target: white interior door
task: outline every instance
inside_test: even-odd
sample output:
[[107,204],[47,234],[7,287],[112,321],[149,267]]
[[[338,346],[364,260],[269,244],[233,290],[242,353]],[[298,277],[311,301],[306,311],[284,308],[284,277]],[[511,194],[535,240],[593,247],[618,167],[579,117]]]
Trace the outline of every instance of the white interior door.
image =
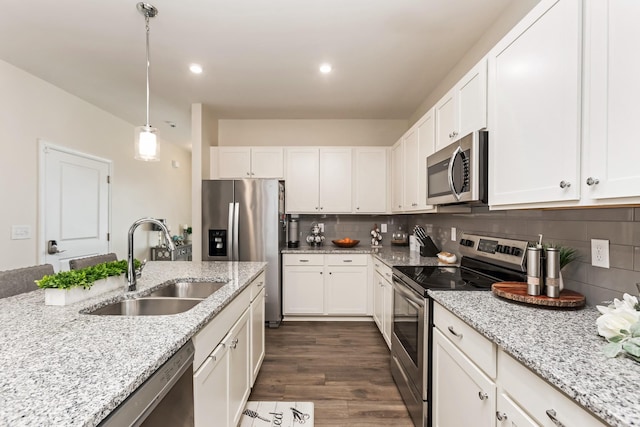
[[[110,161],[65,149],[41,142],[40,147],[41,158],[40,163],[40,200],[39,215],[41,228],[39,248],[41,263],[51,263],[56,271],[68,270],[70,259],[109,253],[109,219],[110,211],[109,180],[111,165]],[[56,248],[51,248],[54,241]]]

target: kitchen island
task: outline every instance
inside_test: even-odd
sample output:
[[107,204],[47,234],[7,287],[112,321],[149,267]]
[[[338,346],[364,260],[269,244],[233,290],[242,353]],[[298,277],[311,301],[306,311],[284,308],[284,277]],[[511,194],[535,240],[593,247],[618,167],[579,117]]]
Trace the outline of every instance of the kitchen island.
[[166,361],[249,285],[267,267],[265,262],[149,262],[138,282],[138,290],[124,295],[129,298],[147,294],[161,285],[172,281],[192,279],[228,282],[222,288],[190,310],[176,315],[158,316],[97,316],[80,313],[85,310],[112,302],[123,298],[123,290],[114,291],[82,302],[62,307],[44,305],[44,290],[39,290],[0,300],[0,362],[4,368],[0,372],[0,425],[19,426],[95,426],[123,401]]
[[430,291],[428,295],[494,343],[511,356],[594,414],[612,426],[628,427],[640,425],[640,395],[637,390],[640,382],[640,364],[627,358],[606,358],[601,349],[607,342],[598,335],[595,322],[600,313],[592,306],[579,310],[554,310],[529,306],[504,300],[488,292]]

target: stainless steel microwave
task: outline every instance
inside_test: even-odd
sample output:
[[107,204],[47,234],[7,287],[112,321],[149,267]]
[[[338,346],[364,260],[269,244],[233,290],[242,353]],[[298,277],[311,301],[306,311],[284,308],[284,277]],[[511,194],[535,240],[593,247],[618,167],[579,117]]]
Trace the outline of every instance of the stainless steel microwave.
[[465,136],[455,142],[427,157],[427,203],[431,205],[464,204],[487,204],[488,160],[488,133],[484,131],[476,131]]

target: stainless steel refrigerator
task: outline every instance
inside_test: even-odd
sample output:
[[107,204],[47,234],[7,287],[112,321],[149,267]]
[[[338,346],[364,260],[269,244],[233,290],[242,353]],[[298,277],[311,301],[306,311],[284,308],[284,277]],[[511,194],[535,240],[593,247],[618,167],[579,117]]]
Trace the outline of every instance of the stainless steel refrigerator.
[[202,220],[203,240],[202,255],[203,261],[266,261],[266,320],[269,327],[277,327],[282,319],[281,272],[281,252],[285,244],[286,220],[284,198],[284,183],[275,179],[245,179],[243,180],[204,180],[202,187]]

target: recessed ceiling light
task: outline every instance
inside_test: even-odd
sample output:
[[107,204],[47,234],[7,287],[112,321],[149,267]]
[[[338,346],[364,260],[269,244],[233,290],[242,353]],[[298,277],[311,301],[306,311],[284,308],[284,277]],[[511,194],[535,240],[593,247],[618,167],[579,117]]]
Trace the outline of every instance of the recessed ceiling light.
[[321,73],[326,74],[330,73],[332,71],[332,67],[331,64],[325,63],[323,64],[321,64],[319,69]]
[[201,65],[197,64],[191,64],[189,67],[189,69],[192,73],[197,74],[201,74],[203,71],[203,69]]

